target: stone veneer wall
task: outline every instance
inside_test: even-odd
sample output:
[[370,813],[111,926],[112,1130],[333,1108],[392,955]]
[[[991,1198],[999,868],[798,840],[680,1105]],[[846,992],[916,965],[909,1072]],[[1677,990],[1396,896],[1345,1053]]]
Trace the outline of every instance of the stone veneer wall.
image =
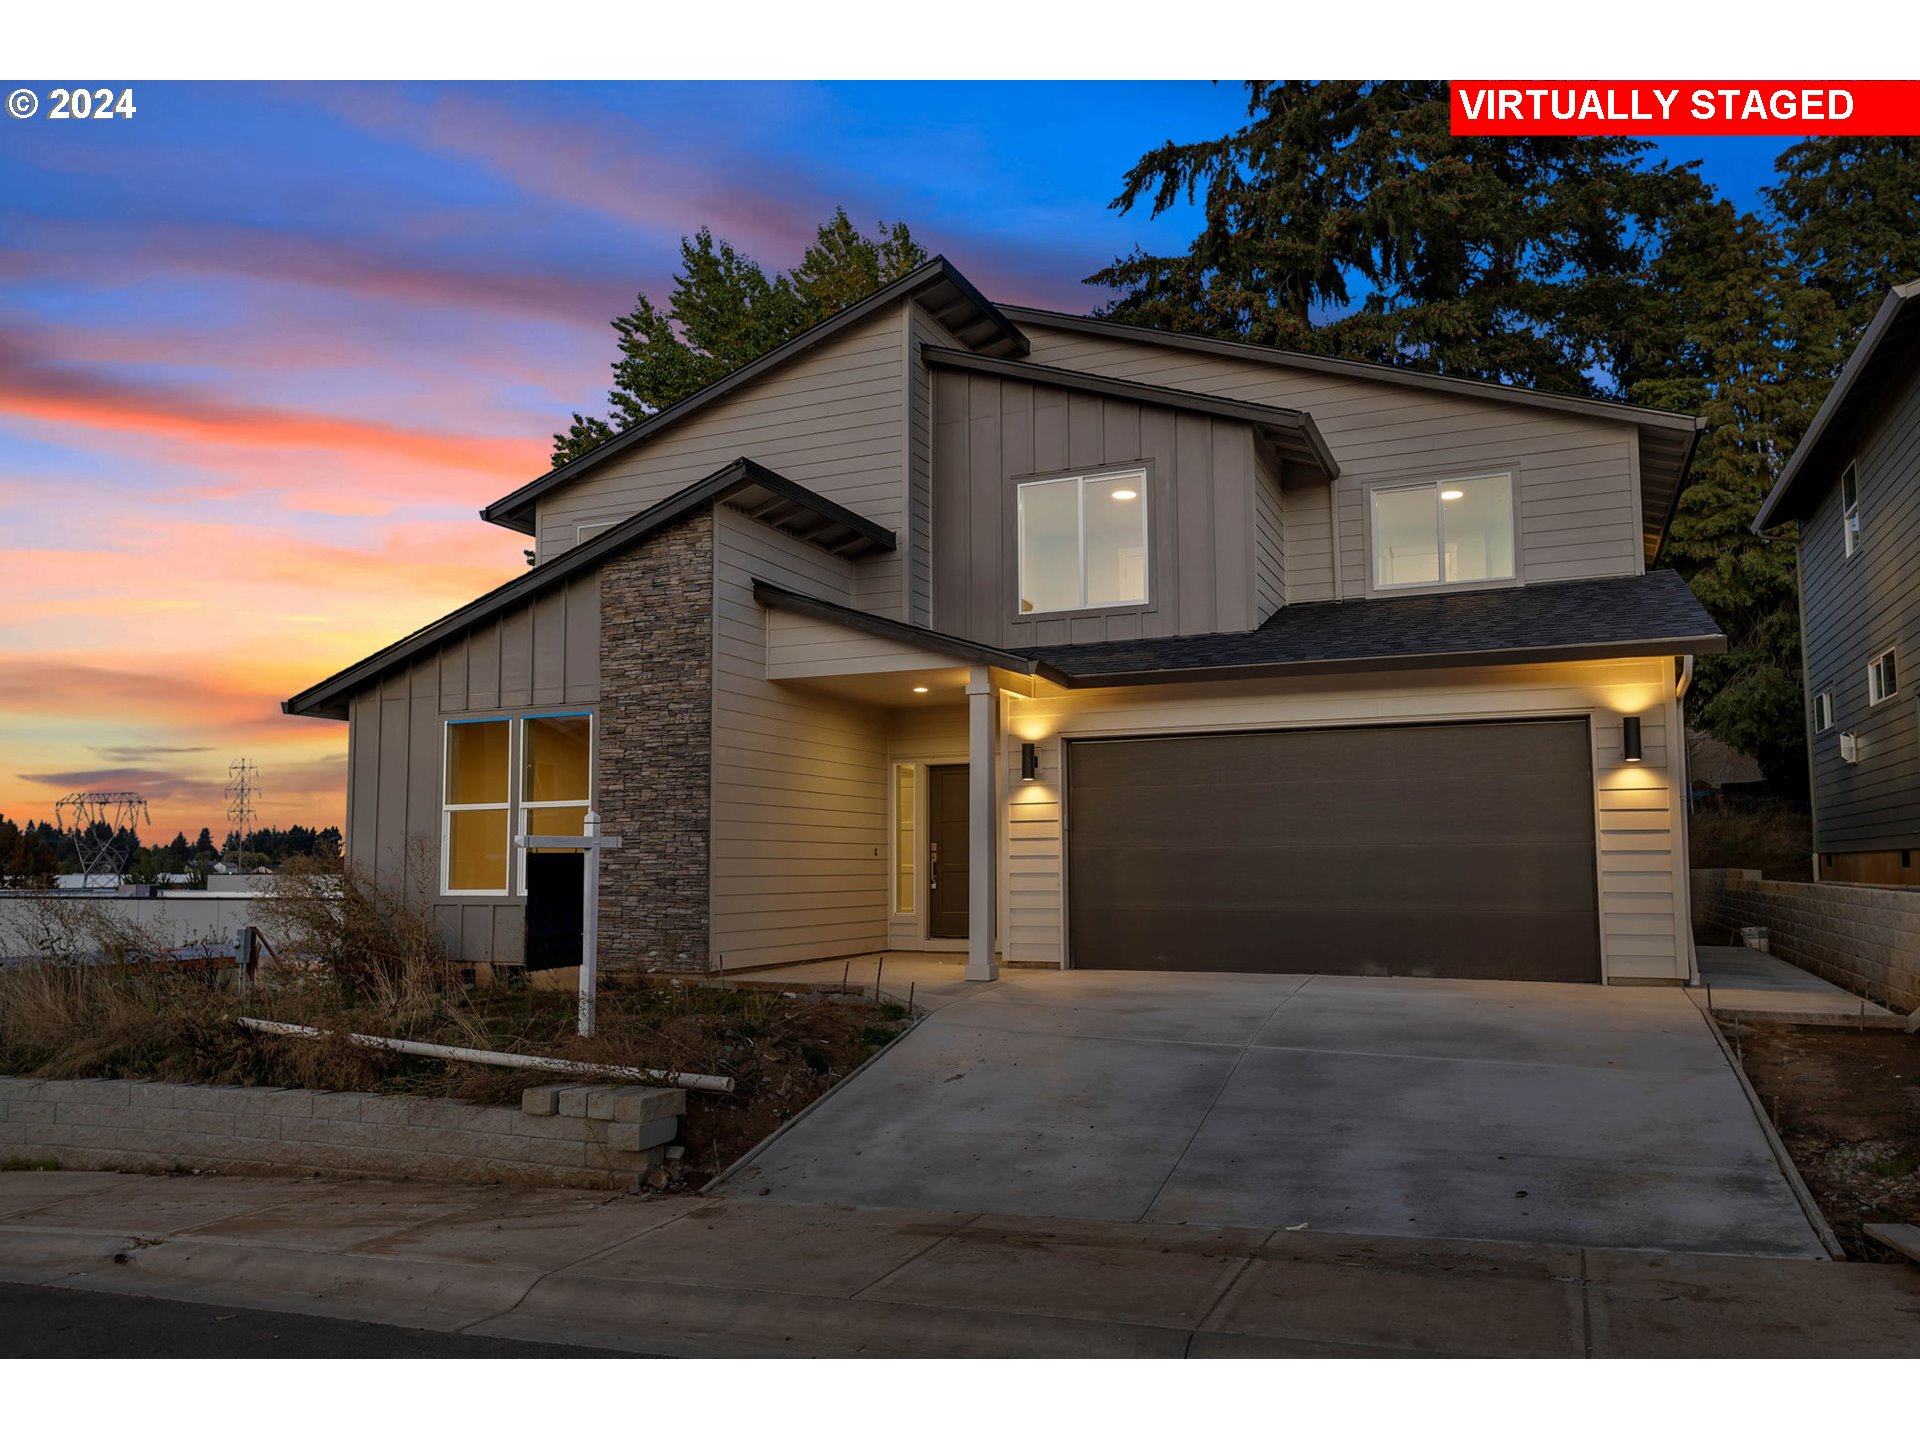
[[704,971],[709,964],[714,522],[710,509],[685,519],[603,566],[601,573],[601,699],[598,709],[597,803],[604,833],[622,837],[622,849],[605,852],[600,905],[601,965],[659,971]]
[[1694,869],[1691,875],[1695,937],[1700,944],[1737,944],[1740,926],[1766,926],[1772,953],[1855,994],[1905,1013],[1920,1008],[1920,890],[1807,882],[1765,881],[1756,870]]
[[[197,1168],[239,1173],[313,1173],[614,1188],[629,1187],[661,1163],[685,1105],[685,1092],[597,1086],[544,1087],[518,1110],[415,1097],[113,1080],[53,1080],[0,1076],[0,1156],[56,1160],[69,1169]],[[574,1089],[579,1104],[540,1103],[549,1092]],[[598,1106],[609,1118],[590,1117],[586,1105],[597,1092],[614,1102]]]

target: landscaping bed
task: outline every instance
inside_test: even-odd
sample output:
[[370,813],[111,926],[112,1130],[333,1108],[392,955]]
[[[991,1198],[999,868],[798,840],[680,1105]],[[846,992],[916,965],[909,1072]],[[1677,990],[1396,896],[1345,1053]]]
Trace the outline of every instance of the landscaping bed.
[[1901,1258],[1863,1234],[1865,1224],[1920,1223],[1920,1035],[1884,1030],[1861,1030],[1724,1020],[1720,1024],[1800,1172],[1851,1260],[1892,1261]]

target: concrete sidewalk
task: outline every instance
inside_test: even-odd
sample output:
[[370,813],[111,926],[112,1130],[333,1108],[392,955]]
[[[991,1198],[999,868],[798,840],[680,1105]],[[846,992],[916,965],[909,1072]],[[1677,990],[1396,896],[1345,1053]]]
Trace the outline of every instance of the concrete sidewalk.
[[1770,953],[1740,947],[1696,946],[1702,985],[1687,992],[1697,1005],[1723,1018],[1791,1024],[1836,1025],[1861,1028],[1904,1029],[1906,1020],[1881,1005],[1863,999]]
[[1910,1356],[1920,1331],[1920,1272],[1904,1267],[1227,1228],[901,1211],[423,1184],[55,1172],[0,1174],[0,1279],[646,1354],[690,1356],[981,1355],[1014,1356]]

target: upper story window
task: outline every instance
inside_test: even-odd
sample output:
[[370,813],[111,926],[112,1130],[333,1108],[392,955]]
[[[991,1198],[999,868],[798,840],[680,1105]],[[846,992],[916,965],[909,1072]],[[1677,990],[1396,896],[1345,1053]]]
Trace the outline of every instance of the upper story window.
[[1897,679],[1894,649],[1890,648],[1871,660],[1868,670],[1870,704],[1877,705],[1897,694]]
[[1850,464],[1843,473],[1841,485],[1843,510],[1843,529],[1845,553],[1849,558],[1859,549],[1861,541],[1861,522],[1858,499],[1856,467]]
[[1514,578],[1513,486],[1510,473],[1382,486],[1370,491],[1374,587],[1381,588],[1479,582]]
[[1023,615],[1142,604],[1148,599],[1148,545],[1147,483],[1142,471],[1021,483],[1017,490],[1018,530],[1019,612]]
[[1834,723],[1834,713],[1833,696],[1831,690],[1825,690],[1815,695],[1813,705],[1813,729],[1817,733],[1830,729]]
[[576,545],[582,544],[600,534],[614,527],[619,521],[606,521],[581,524],[576,527]]

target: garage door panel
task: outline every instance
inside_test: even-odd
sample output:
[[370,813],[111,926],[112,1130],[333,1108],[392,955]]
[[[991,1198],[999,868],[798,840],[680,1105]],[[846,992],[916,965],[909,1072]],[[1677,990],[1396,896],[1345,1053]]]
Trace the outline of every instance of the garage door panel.
[[1069,898],[1073,963],[1090,968],[1273,970],[1597,981],[1599,961],[1590,753],[1585,722],[1538,722],[1281,732],[1071,743],[1069,754]]

